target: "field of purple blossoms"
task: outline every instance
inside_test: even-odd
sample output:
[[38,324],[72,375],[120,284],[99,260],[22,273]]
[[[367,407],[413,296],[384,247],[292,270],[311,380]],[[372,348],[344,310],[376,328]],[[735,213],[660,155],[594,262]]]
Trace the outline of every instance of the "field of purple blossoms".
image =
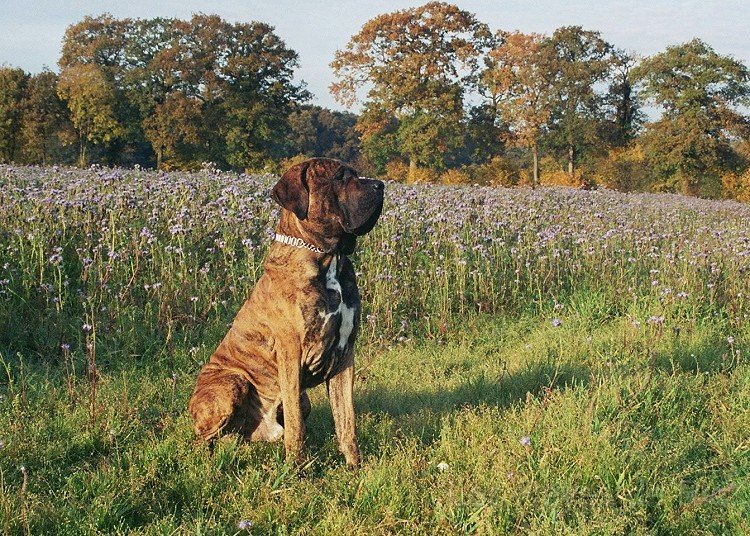
[[[670,318],[722,314],[730,331],[746,326],[750,309],[750,206],[732,202],[716,202],[671,195],[627,195],[606,191],[579,191],[568,189],[502,189],[388,183],[385,212],[375,232],[361,240],[355,257],[367,321],[366,337],[387,340],[415,335],[433,337],[460,327],[468,314],[517,312],[531,308],[556,316],[572,295],[599,296],[605,316],[629,315],[633,322],[659,324]],[[168,346],[175,340],[199,342],[213,324],[223,329],[256,281],[279,212],[267,195],[276,177],[239,175],[208,170],[193,174],[101,169],[18,168],[4,166],[0,168],[0,305],[3,337],[0,342],[7,352],[29,352],[52,358],[63,345],[82,348],[89,328],[97,328],[97,338],[115,344],[130,355],[142,355],[155,337]]]
[[[572,531],[578,533],[700,532],[701,523],[728,534],[742,529],[750,498],[750,375],[747,368],[750,316],[750,205],[674,196],[547,188],[533,190],[387,183],[385,211],[375,231],[360,240],[354,257],[363,301],[363,327],[359,340],[363,451],[371,457],[361,476],[344,475],[336,464],[329,417],[316,416],[324,431],[311,432],[312,451],[325,452],[311,465],[312,477],[330,485],[376,486],[365,505],[335,494],[334,507],[355,517],[354,526],[332,514],[321,517],[332,505],[308,485],[293,480],[276,447],[231,445],[214,458],[203,452],[192,473],[183,467],[193,455],[184,407],[194,379],[258,277],[279,211],[267,194],[277,178],[220,172],[208,167],[196,173],[164,173],[144,170],[0,167],[0,512],[0,525],[6,532],[44,530],[64,519],[71,532],[180,531],[191,534],[202,527],[221,534],[245,520],[261,532],[303,533],[304,516],[276,498],[275,491],[294,488],[320,519],[311,532],[470,533]],[[591,401],[606,387],[615,401],[632,396],[674,396],[676,433],[696,434],[684,420],[707,404],[734,408],[722,423],[732,450],[694,460],[691,447],[677,472],[673,491],[658,494],[649,478],[629,480],[634,463],[612,450],[609,462],[622,471],[605,478],[598,466],[573,487],[593,490],[611,478],[614,497],[604,510],[585,511],[592,503],[561,489],[558,502],[543,499],[560,479],[554,472],[524,477],[525,487],[506,497],[523,471],[543,471],[549,461],[530,459],[545,448],[533,432],[549,419],[551,430],[577,421],[546,413],[572,396]],[[190,491],[167,489],[141,505],[135,473],[153,463],[186,472]],[[216,466],[235,477],[251,470],[258,494],[230,492],[228,482],[209,479],[227,505],[199,491]],[[737,383],[735,399],[681,400],[679,391],[703,388],[688,381]],[[457,432],[478,420],[508,421],[508,428],[477,431],[472,437],[496,438],[473,442]],[[435,476],[463,465],[460,494]],[[408,478],[391,474],[403,462],[402,472],[432,491],[402,495]],[[484,466],[465,457],[475,449],[478,461],[496,439],[503,445]],[[489,478],[483,501],[474,497],[489,466],[503,479]],[[97,515],[76,511],[105,495]],[[408,504],[403,512],[384,498],[396,492]],[[627,444],[608,438],[625,450],[651,449],[648,443]],[[521,447],[520,458],[499,453],[510,444]],[[111,478],[134,492],[95,484]],[[669,480],[650,465],[642,470],[653,479]],[[157,452],[145,461],[132,458],[143,449]],[[668,372],[685,384],[652,379]],[[450,491],[445,505],[430,497]],[[548,438],[551,454],[563,447]],[[612,386],[593,379],[620,378]],[[669,456],[659,449],[648,452],[656,458]],[[66,507],[54,500],[62,488]],[[619,488],[631,482],[631,496]]]

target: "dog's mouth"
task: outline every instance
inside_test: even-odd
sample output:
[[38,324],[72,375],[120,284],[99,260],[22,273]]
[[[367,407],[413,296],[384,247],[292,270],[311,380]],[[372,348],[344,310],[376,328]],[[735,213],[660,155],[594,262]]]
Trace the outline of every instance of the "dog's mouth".
[[383,209],[384,199],[381,194],[373,203],[364,220],[352,222],[348,220],[345,223],[343,227],[346,232],[359,236],[366,234],[372,230],[376,224]]

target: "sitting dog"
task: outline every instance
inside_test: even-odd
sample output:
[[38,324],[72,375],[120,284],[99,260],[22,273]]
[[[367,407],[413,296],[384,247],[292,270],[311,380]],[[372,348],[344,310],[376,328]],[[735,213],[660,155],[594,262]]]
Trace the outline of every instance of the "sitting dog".
[[189,406],[198,439],[211,440],[221,433],[234,432],[249,440],[277,441],[283,437],[287,456],[299,460],[302,454],[305,419],[312,409],[305,390],[326,381],[339,446],[349,466],[357,466],[360,460],[356,437],[353,401],[354,347],[360,316],[360,299],[352,263],[347,256],[354,251],[356,238],[372,230],[382,211],[385,185],[381,181],[359,178],[355,170],[336,160],[316,157],[291,167],[272,189],[271,196],[282,208],[280,221],[264,264],[264,270],[251,295],[243,304],[230,329],[200,373]]

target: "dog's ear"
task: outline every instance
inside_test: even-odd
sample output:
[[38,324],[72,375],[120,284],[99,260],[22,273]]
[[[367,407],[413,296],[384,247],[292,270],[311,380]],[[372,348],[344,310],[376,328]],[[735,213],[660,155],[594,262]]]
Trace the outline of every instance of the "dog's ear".
[[284,208],[293,212],[300,219],[306,219],[309,205],[309,192],[307,184],[307,172],[309,164],[305,162],[293,166],[284,173],[281,178],[273,188],[271,192],[271,198]]

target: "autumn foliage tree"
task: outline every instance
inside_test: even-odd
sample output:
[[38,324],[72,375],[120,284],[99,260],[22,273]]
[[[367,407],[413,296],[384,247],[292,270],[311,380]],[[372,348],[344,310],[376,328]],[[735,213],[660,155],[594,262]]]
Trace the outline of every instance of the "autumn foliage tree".
[[540,34],[524,34],[520,32],[498,34],[497,44],[491,51],[486,61],[486,68],[481,75],[481,85],[483,92],[489,99],[495,113],[507,122],[513,135],[513,141],[522,147],[531,149],[533,161],[533,185],[539,185],[539,142],[542,132],[547,126],[552,111],[553,97],[545,56],[543,56],[545,37]]
[[15,160],[20,152],[21,138],[21,128],[23,105],[23,96],[28,80],[28,76],[23,70],[6,67],[0,67],[0,162],[11,162]]
[[151,113],[143,121],[143,130],[156,155],[156,169],[161,169],[165,160],[179,164],[181,160],[181,155],[200,145],[201,109],[199,101],[186,97],[182,92],[171,92],[165,96],[163,102],[156,103]]
[[114,88],[99,67],[94,64],[81,64],[66,68],[61,73],[58,85],[58,95],[66,102],[70,112],[70,117],[78,135],[79,151],[78,162],[79,166],[86,166],[89,145],[103,145],[113,142],[122,132],[122,128],[116,117],[116,107],[117,101]]
[[401,153],[409,159],[411,178],[419,164],[440,169],[444,164],[445,155],[461,143],[465,93],[472,84],[479,67],[479,58],[492,41],[489,29],[472,14],[445,2],[430,2],[422,6],[381,15],[367,22],[356,35],[352,36],[345,49],[337,51],[331,65],[337,80],[330,88],[338,102],[352,104],[359,99],[358,92],[365,90],[364,111],[358,125],[365,145],[382,145],[372,138],[386,136],[397,141]]
[[46,70],[29,77],[23,100],[23,116],[21,128],[21,133],[23,141],[23,161],[27,163],[40,164],[47,164],[65,159],[65,152],[64,147],[72,137],[73,132],[65,104],[57,94],[58,76],[51,71]]

